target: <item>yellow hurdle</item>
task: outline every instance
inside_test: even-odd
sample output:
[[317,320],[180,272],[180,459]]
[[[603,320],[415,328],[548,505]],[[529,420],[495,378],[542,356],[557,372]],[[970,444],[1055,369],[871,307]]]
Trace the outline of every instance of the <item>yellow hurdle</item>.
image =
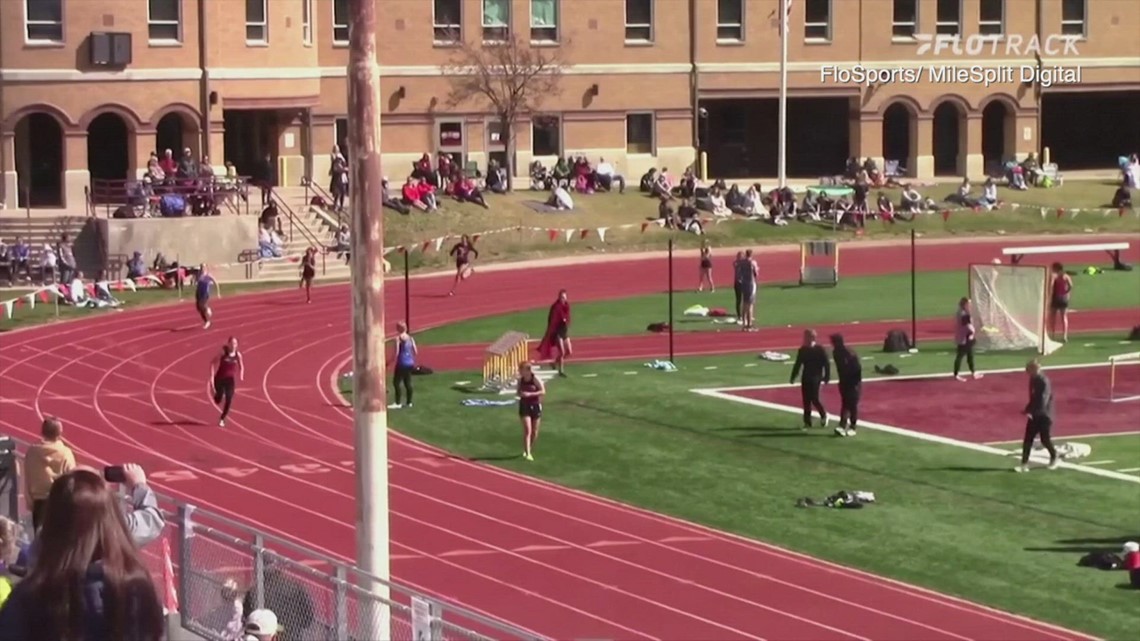
[[529,358],[529,336],[524,333],[513,331],[508,331],[486,349],[483,370],[483,388],[503,390],[511,388],[517,383],[518,366]]

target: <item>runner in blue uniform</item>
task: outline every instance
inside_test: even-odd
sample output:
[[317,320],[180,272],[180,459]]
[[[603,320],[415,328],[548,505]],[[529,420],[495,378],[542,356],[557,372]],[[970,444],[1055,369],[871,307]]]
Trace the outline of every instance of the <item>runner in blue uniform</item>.
[[212,322],[212,310],[209,304],[211,293],[211,286],[216,294],[220,297],[220,287],[214,278],[209,275],[207,266],[203,263],[200,267],[196,285],[195,298],[196,308],[203,321],[203,329],[209,329]]

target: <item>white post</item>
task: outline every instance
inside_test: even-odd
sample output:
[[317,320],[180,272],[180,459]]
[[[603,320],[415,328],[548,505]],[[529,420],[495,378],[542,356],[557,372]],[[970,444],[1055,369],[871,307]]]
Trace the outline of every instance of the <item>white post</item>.
[[788,80],[787,72],[789,27],[788,20],[789,0],[780,0],[780,25],[781,29],[780,40],[781,45],[780,58],[779,78],[778,137],[778,186],[784,188],[787,184],[786,156],[787,150],[787,102]]

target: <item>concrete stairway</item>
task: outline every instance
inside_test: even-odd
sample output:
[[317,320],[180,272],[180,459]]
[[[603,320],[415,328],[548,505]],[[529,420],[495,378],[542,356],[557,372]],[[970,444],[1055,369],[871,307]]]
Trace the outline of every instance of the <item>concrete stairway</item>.
[[78,269],[90,278],[94,278],[101,267],[99,256],[99,244],[94,225],[88,225],[88,217],[81,215],[46,215],[38,214],[27,218],[22,211],[6,210],[0,214],[0,238],[8,245],[14,244],[18,236],[31,245],[31,265],[34,279],[38,280],[39,276],[40,255],[45,244],[54,246],[63,234],[68,234],[72,242]]
[[[306,190],[302,187],[280,187],[276,189],[279,196],[294,213],[302,225],[326,247],[331,247],[334,243],[335,229],[329,224],[329,220],[308,203]],[[300,272],[300,258],[308,247],[313,244],[308,235],[294,225],[292,239],[286,238],[284,258],[277,260],[266,261],[261,264],[258,280],[298,280]],[[338,260],[334,253],[318,257],[317,266],[317,276],[319,280],[340,279],[347,280],[350,276],[349,266],[342,260]],[[288,237],[290,227],[283,211],[280,218],[281,227]]]

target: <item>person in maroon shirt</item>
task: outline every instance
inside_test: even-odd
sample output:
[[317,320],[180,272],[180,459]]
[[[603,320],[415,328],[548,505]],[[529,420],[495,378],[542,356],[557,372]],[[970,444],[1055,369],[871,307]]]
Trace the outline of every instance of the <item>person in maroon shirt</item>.
[[543,382],[534,374],[531,362],[524,362],[519,365],[519,377],[517,385],[517,392],[519,399],[519,416],[524,432],[524,449],[523,458],[528,461],[533,461],[533,447],[538,435],[542,416],[542,403],[546,391]]
[[305,252],[301,261],[300,287],[305,290],[306,298],[306,304],[311,303],[311,287],[316,274],[316,248],[310,246]]
[[474,243],[467,235],[463,235],[458,243],[453,247],[449,253],[450,256],[454,256],[456,263],[456,274],[452,289],[449,293],[449,296],[454,296],[456,289],[461,281],[467,279],[474,273],[474,269],[471,265],[472,258],[478,258],[479,253],[474,247]]
[[[546,361],[553,360],[559,376],[565,377],[564,368],[564,360],[566,356],[570,355],[572,348],[568,333],[571,315],[571,310],[566,289],[559,291],[557,300],[552,304],[548,316],[548,324],[543,338],[538,349],[540,358]],[[557,356],[553,355],[557,349]]]
[[225,427],[225,421],[230,411],[235,393],[237,381],[244,380],[244,365],[242,357],[238,349],[238,340],[234,337],[230,337],[219,355],[215,357],[211,363],[211,373],[210,384],[214,405],[222,405],[222,413],[219,420],[219,427]]
[[1065,271],[1062,263],[1054,262],[1051,267],[1050,299],[1049,303],[1050,311],[1050,333],[1055,337],[1057,333],[1058,320],[1061,325],[1061,342],[1068,342],[1069,321],[1068,313],[1073,285],[1072,279]]

